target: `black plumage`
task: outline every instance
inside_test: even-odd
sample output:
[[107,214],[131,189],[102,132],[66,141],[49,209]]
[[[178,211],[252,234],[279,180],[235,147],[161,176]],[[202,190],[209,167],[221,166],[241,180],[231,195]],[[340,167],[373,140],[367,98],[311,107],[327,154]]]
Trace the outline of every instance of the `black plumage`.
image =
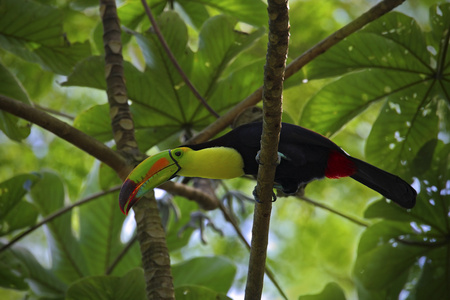
[[[276,184],[282,187],[283,191],[288,194],[293,194],[302,186],[313,180],[326,177],[337,178],[349,176],[395,202],[404,208],[412,208],[415,204],[417,193],[410,185],[399,177],[346,154],[342,149],[329,139],[317,133],[299,126],[286,123],[282,123],[278,151],[281,155],[281,160],[276,170],[275,179]],[[245,174],[257,176],[258,164],[255,158],[260,148],[260,139],[262,131],[262,122],[243,125],[216,139],[200,144],[187,146],[194,150],[220,146],[233,148],[237,150],[243,158]]]

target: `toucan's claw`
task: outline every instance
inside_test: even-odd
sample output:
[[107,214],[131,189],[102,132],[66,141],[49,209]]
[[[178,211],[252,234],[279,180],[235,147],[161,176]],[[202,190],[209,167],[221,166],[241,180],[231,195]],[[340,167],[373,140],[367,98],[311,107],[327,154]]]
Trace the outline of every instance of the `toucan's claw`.
[[[288,161],[291,161],[291,159],[287,157],[287,156],[280,152],[278,152],[278,156],[276,164],[277,166],[281,163],[281,159],[284,159]],[[263,165],[262,164],[260,161],[260,153],[261,151],[259,150],[256,155],[255,159],[259,165]]]
[[[257,190],[256,187],[255,187],[252,193],[256,202],[258,203],[262,203],[259,198],[257,194]],[[274,191],[272,189],[272,202],[275,202],[277,199],[277,197]]]

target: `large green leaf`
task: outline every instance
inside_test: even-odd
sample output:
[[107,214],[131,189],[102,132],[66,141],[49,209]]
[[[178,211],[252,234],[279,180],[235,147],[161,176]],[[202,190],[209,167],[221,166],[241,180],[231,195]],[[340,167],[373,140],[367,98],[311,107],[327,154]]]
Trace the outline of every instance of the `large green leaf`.
[[[222,112],[244,98],[261,84],[261,76],[262,65],[259,61],[247,64],[225,76],[227,67],[234,58],[250,46],[264,34],[263,28],[248,35],[241,34],[234,31],[235,22],[224,16],[217,16],[208,20],[200,31],[198,52],[194,53],[188,46],[187,26],[175,12],[164,12],[159,19],[159,24],[167,42],[182,68],[199,91],[216,111]],[[147,66],[143,73],[129,63],[124,62],[124,73],[127,83],[128,96],[132,101],[131,109],[136,130],[136,136],[141,150],[145,150],[184,129],[200,128],[207,125],[212,119],[209,113],[192,94],[160,45],[159,41],[153,33],[143,35],[135,33],[136,38],[142,50]],[[86,86],[101,89],[105,88],[103,69],[104,63],[100,57],[92,57],[80,62],[63,86]],[[109,117],[106,107],[98,107],[82,113],[77,119],[75,125],[82,130],[104,141],[112,138],[110,126],[106,124]]]
[[408,164],[425,143],[437,137],[439,126],[438,115],[449,109],[450,97],[450,76],[449,49],[450,3],[437,6],[433,6],[430,12],[430,20],[433,30],[431,34],[423,34],[414,19],[396,12],[392,12],[367,26],[362,30],[344,40],[311,63],[307,70],[307,78],[312,79],[340,75],[344,76],[328,85],[311,98],[304,109],[300,123],[326,135],[332,135],[376,101],[385,100],[384,106],[374,124],[366,145],[366,152],[368,160],[385,169],[406,174]]
[[25,175],[19,175],[1,183],[0,184],[0,235],[4,235],[18,229],[30,226],[36,223],[37,213],[35,206],[29,202],[23,201],[23,197],[28,193],[33,185],[39,180],[38,176],[30,174]]
[[[125,216],[120,211],[118,203],[118,193],[111,193],[85,205],[80,208],[80,217],[83,221],[80,225],[80,244],[91,274],[105,274],[123,250],[125,246],[120,240],[120,236]],[[139,266],[141,263],[141,257],[138,242],[130,250],[129,248],[127,255],[122,258],[113,270],[113,275],[124,275],[130,268]]]
[[[66,282],[70,282],[80,278],[89,274],[85,258],[82,253],[79,244],[72,231],[71,220],[71,213],[68,212],[45,225],[48,227],[47,236],[52,257],[52,271]],[[46,216],[60,209],[64,206],[64,186],[59,176],[53,173],[43,171],[41,180],[35,185],[31,191],[31,198],[38,208],[41,215]]]
[[[153,14],[158,15],[162,12],[165,6],[170,5],[174,5],[176,11],[182,10],[184,19],[196,28],[200,28],[205,20],[209,17],[208,8],[215,10],[233,17],[240,21],[253,25],[257,27],[267,26],[268,22],[267,12],[266,11],[267,7],[263,1],[257,0],[238,1],[234,0],[215,1],[213,0],[181,0],[177,1],[157,0],[152,0],[147,2],[152,10]],[[122,24],[130,28],[135,29],[138,24],[144,20],[146,20],[146,16],[144,12],[140,1],[132,0],[127,0],[118,10],[120,19]]]
[[107,130],[110,128],[111,120],[109,116],[109,104],[104,104],[102,105],[96,105],[84,111],[77,116],[74,121],[74,127],[93,137],[102,142],[112,141],[113,135],[112,130]]
[[[210,0],[193,0],[193,2],[197,2],[211,7],[217,9],[234,17],[243,22],[259,27],[268,25],[267,8],[263,1],[257,0],[238,1],[234,0],[224,0],[220,1]],[[189,2],[189,0],[181,0],[178,2]]]
[[[172,253],[187,245],[194,230],[190,227],[183,227],[191,221],[191,213],[198,210],[198,204],[193,201],[187,201],[185,198],[178,196],[168,200],[163,199],[159,200],[159,207],[163,223],[167,223],[166,230],[166,240],[168,249]],[[170,207],[172,203],[174,207]],[[170,210],[177,210],[174,212]]]
[[8,0],[0,0],[0,44],[2,48],[28,61],[38,63],[44,68],[59,74],[69,74],[76,62],[90,55],[90,47],[88,42],[82,43],[70,43],[65,36],[63,29],[64,14],[61,10],[29,0],[20,1]]
[[98,276],[86,277],[76,282],[70,286],[66,294],[66,300],[77,300],[81,299],[88,300],[121,300],[125,299],[142,300],[146,300],[144,274],[142,269],[133,269],[122,277],[114,276]]
[[227,293],[233,282],[236,272],[236,266],[229,260],[218,256],[213,257],[199,257],[176,264],[172,266],[172,272],[174,279],[174,286],[177,287],[188,285],[194,285],[206,287],[217,292]]
[[23,247],[13,246],[13,247],[4,252],[0,253],[0,285],[6,288],[21,289],[30,288],[38,297],[48,297],[53,299],[58,298],[62,298],[67,287],[53,272],[43,267],[35,258],[32,253]]
[[370,227],[364,232],[360,242],[355,268],[355,274],[360,286],[360,292],[367,295],[361,299],[376,299],[371,297],[376,294],[397,298],[402,291],[406,290],[417,299],[447,299],[450,295],[450,289],[447,283],[450,281],[449,261],[450,245],[448,238],[450,234],[449,218],[450,210],[449,182],[450,174],[450,147],[441,143],[437,146],[431,167],[419,177],[415,186],[419,192],[416,207],[408,212],[384,201],[372,204],[367,210],[365,216],[373,218],[382,218],[390,220],[380,222]]
[[341,287],[337,284],[333,282],[331,282],[326,285],[322,291],[318,294],[312,295],[307,295],[301,296],[297,299],[302,300],[332,300],[330,299],[337,300],[346,300],[345,295]]
[[[16,117],[6,112],[0,111],[0,128],[9,138],[14,140],[19,141],[25,138],[29,135],[31,125],[27,122]],[[31,103],[26,92],[20,83],[13,74],[0,63],[0,82],[4,83],[0,87],[0,94],[4,95],[28,104]]]

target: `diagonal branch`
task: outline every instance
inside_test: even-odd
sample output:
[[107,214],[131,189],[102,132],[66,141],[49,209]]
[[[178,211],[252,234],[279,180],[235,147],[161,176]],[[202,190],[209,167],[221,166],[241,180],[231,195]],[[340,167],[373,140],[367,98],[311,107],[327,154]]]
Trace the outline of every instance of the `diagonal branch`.
[[[304,66],[315,58],[323,53],[342,40],[371,22],[377,19],[401,4],[406,0],[384,0],[374,6],[359,17],[318,43],[298,57],[286,67],[285,75],[285,79],[289,78],[297,72]],[[186,143],[189,144],[195,144],[204,142],[216,135],[230,125],[238,114],[247,108],[255,105],[262,100],[263,87],[260,87],[249,96],[200,132]]]
[[281,126],[283,84],[289,40],[289,27],[288,0],[268,0],[269,25],[268,46],[264,72],[263,109],[263,129],[261,139],[260,166],[258,170],[257,183],[254,194],[257,200],[255,206],[250,256],[247,283],[245,293],[245,299],[260,299],[262,294],[270,221],[272,206],[273,185],[278,157],[278,144]]
[[71,204],[71,205],[66,206],[59,210],[49,215],[48,215],[39,222],[29,228],[17,236],[12,239],[6,244],[0,248],[0,253],[5,250],[9,248],[17,242],[43,225],[62,215],[76,207],[80,206],[98,198],[108,194],[119,190],[121,186],[117,186],[105,191],[99,192],[92,195],[88,197]]

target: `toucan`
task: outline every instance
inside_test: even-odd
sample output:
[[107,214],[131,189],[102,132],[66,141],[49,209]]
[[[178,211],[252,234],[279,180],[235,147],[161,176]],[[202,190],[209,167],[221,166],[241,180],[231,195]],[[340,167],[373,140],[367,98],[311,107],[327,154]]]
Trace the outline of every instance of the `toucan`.
[[[174,149],[163,151],[148,158],[138,165],[128,176],[122,186],[119,196],[119,202],[122,212],[127,214],[132,206],[147,192],[175,176],[196,177],[215,179],[228,179],[238,177],[245,174],[256,176],[258,171],[260,144],[262,129],[262,122],[244,124],[236,128],[221,137],[204,143],[193,145],[185,145]],[[314,180],[326,177],[335,179],[349,176],[405,208],[412,208],[415,204],[417,194],[414,188],[398,176],[394,175],[349,155],[332,141],[320,134],[302,127],[286,123],[282,123],[278,148],[279,162],[276,168],[274,187],[281,190],[286,194],[295,194],[299,188]]]

